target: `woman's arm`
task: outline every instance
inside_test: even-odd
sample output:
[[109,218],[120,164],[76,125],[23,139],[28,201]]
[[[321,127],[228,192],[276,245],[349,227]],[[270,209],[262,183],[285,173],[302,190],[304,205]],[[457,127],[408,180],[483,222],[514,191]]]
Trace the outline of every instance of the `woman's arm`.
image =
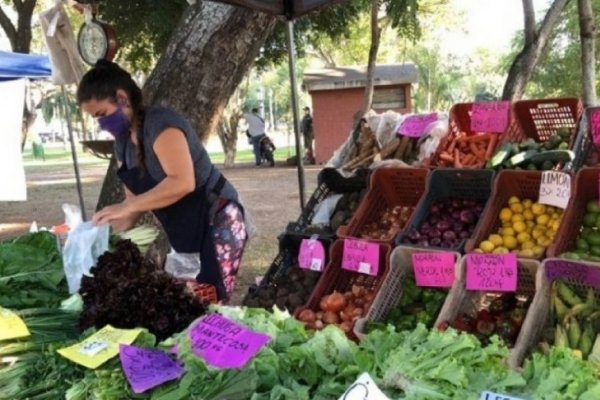
[[[110,221],[110,223],[114,231],[118,233],[126,231],[134,227],[135,225],[142,216],[144,212],[133,212],[130,216],[118,219],[114,219]],[[129,191],[125,186],[124,188],[126,200],[124,201],[130,201],[136,196]]]
[[195,189],[195,174],[190,150],[184,133],[176,128],[168,128],[159,134],[153,146],[154,151],[166,176],[159,184],[147,192],[127,199],[122,203],[107,207],[94,215],[93,221],[98,224],[112,221],[116,219],[128,218],[133,214],[162,208],[171,205],[190,193]]

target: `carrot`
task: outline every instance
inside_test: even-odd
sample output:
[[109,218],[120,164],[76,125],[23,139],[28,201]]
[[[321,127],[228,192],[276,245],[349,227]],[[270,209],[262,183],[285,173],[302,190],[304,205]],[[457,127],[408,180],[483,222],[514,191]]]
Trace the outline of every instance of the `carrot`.
[[485,160],[489,160],[493,155],[495,149],[498,142],[498,135],[493,133],[488,144],[487,149],[485,155]]
[[490,134],[481,134],[477,135],[472,135],[469,139],[470,142],[484,142],[488,140],[489,140]]
[[457,143],[457,139],[456,138],[452,140],[451,140],[450,144],[448,148],[448,153],[452,154],[454,151],[455,147]]
[[472,154],[478,159],[482,159],[484,156],[485,158],[485,151],[481,149],[482,148],[475,143],[474,142],[470,142],[470,146],[469,146],[471,154]]
[[454,167],[457,168],[463,168],[463,166],[460,159],[460,153],[458,149],[455,149],[454,154]]
[[448,153],[444,151],[442,153],[441,151],[439,158],[444,161],[451,163],[455,162],[454,161],[454,158]]

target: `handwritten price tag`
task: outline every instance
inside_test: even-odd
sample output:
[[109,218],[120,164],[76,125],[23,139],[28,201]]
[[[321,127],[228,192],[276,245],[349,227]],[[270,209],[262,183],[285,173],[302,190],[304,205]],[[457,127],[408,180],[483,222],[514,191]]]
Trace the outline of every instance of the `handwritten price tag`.
[[137,394],[142,393],[150,389],[172,380],[179,379],[185,372],[182,366],[169,355],[159,350],[147,349],[134,346],[124,345],[120,345],[119,350],[119,355],[123,371],[133,390]]
[[210,365],[217,368],[243,368],[252,357],[254,357],[271,338],[267,335],[253,332],[244,327],[217,314],[212,314],[203,318],[190,330],[189,334],[194,354],[203,359]]
[[363,373],[358,378],[345,392],[338,400],[390,400],[379,388],[368,373]]
[[543,171],[542,176],[539,194],[539,203],[553,206],[565,209],[569,201],[571,194],[571,176],[567,173],[555,171]]
[[413,270],[414,270],[416,285],[424,287],[451,287],[454,282],[455,276],[455,258],[454,254],[446,252],[440,253],[421,253],[417,252],[412,254]]
[[22,319],[16,314],[13,311],[0,307],[0,341],[5,340],[26,337],[30,335],[30,333],[26,325]]
[[325,250],[323,245],[320,241],[310,238],[312,239],[302,239],[298,257],[299,268],[308,269],[319,272],[322,271],[325,263]]
[[573,262],[565,260],[551,259],[544,262],[546,276],[549,281],[559,280],[579,282],[595,288],[600,288],[600,268],[593,265],[587,265],[581,262]]
[[432,123],[436,122],[438,119],[437,113],[432,113],[428,114],[424,114],[414,115],[406,117],[400,126],[398,130],[398,135],[418,138],[424,135],[427,127]]
[[523,400],[521,399],[516,397],[504,395],[499,394],[488,391],[486,391],[481,393],[480,400]]
[[117,329],[107,325],[83,341],[70,347],[59,349],[58,353],[72,361],[91,369],[95,369],[118,354],[120,344],[132,344],[141,331],[141,329],[133,329],[129,330],[123,329]]
[[596,145],[600,145],[600,109],[596,109],[591,112],[590,120],[589,124],[593,142]]
[[377,276],[379,269],[379,253],[380,249],[378,244],[358,240],[346,239],[344,242],[343,258],[341,267],[344,269],[370,275]]
[[468,254],[466,261],[467,276],[466,279],[466,286],[467,290],[482,291],[515,292],[517,287],[517,261],[516,254]]
[[492,132],[499,133],[503,132],[507,129],[509,121],[509,112],[511,103],[508,101],[503,101],[499,102],[474,103],[472,107],[471,122],[471,130],[474,132]]

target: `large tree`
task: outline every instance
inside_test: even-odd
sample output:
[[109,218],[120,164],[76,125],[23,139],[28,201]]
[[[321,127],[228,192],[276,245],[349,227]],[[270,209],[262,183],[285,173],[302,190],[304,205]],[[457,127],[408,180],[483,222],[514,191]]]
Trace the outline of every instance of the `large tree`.
[[[0,5],[0,25],[7,37],[10,43],[13,52],[24,53],[29,53],[32,37],[32,30],[31,23],[34,9],[38,0],[1,0]],[[9,15],[16,14],[16,22],[13,22]]]

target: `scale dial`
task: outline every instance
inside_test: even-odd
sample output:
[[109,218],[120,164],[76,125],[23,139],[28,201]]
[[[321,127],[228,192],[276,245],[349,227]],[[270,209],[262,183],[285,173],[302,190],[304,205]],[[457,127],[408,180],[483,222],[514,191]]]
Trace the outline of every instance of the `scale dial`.
[[88,23],[85,23],[81,28],[78,35],[78,50],[83,60],[88,64],[93,66],[98,60],[103,59],[112,60],[116,51],[116,41],[114,32],[110,26],[96,20],[93,20]]

